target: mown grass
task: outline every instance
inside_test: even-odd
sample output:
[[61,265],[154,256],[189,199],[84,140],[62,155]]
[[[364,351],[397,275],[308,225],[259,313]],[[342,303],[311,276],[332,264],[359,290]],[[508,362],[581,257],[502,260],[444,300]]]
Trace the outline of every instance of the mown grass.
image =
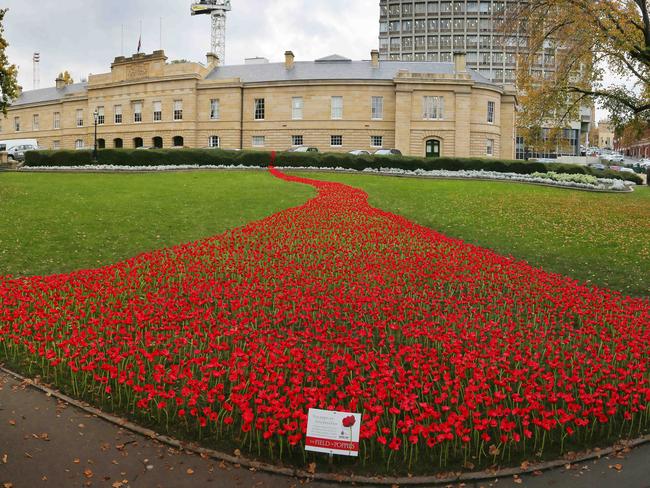
[[137,174],[30,174],[0,172],[0,275],[47,275],[111,264],[143,252],[175,245],[218,234],[272,214],[283,209],[301,204],[315,194],[311,187],[289,184],[263,172],[212,172]]
[[590,283],[621,291],[634,296],[650,296],[650,188],[639,186],[633,194],[605,194],[501,182],[419,179],[324,173],[309,173],[310,177],[342,182],[365,190],[370,195],[370,203],[376,207],[402,215],[420,224],[448,235],[524,260],[547,271],[563,274]]

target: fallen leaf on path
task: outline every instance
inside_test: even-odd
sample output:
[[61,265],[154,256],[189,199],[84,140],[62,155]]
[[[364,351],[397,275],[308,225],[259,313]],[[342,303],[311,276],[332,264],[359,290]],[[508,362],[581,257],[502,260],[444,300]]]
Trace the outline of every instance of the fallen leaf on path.
[[194,474],[194,470],[190,468],[188,468],[186,472],[188,475],[192,475]]
[[87,478],[92,478],[94,475],[93,471],[89,469],[85,469],[87,470],[84,470],[84,476]]
[[9,420],[8,423],[13,426],[17,425],[16,424],[15,420],[11,419],[13,420]]
[[6,482],[3,484],[3,488],[13,488],[13,484],[8,482]]
[[308,473],[313,474],[316,472],[316,464],[317,463],[313,462],[309,464],[307,470]]
[[610,465],[609,467],[610,469],[614,469],[618,471],[621,471],[623,466],[621,465],[623,464],[617,464],[613,465]]
[[240,457],[241,455],[241,451],[239,449],[235,449],[234,454],[236,457]]
[[79,458],[75,458],[73,461],[73,463],[78,464],[80,463],[80,459]]
[[5,453],[2,457],[2,462],[3,464],[7,464],[8,460],[8,455],[6,454]]
[[116,481],[112,485],[111,484],[112,488],[122,488],[124,486],[122,482],[120,481]]
[[30,459],[34,458],[33,457],[32,455],[27,452],[24,453],[25,457],[26,457]]

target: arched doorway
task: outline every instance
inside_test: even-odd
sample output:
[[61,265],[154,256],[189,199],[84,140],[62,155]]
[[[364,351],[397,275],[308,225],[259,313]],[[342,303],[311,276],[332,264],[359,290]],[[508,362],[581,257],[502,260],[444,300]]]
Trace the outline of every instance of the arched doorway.
[[176,147],[183,147],[184,145],[184,141],[183,137],[179,136],[174,136],[173,139],[173,146]]
[[97,145],[98,149],[105,149],[106,146],[105,139],[101,138],[99,139],[97,139]]
[[430,139],[426,141],[426,158],[437,158],[441,156],[441,144],[440,140],[436,139]]
[[113,142],[114,144],[114,148],[120,149],[123,148],[123,140],[120,138],[115,138]]
[[163,148],[163,138],[161,137],[155,136],[157,137],[153,137],[152,142],[153,147],[157,149],[159,149]]
[[143,140],[141,137],[137,137],[133,139],[133,142],[134,148],[138,148],[143,147]]

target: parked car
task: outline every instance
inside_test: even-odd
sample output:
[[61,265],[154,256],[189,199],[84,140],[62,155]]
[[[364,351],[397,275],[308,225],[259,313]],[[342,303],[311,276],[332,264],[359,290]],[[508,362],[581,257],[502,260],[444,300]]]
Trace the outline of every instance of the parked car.
[[291,147],[291,148],[286,151],[288,152],[319,152],[319,150],[317,147],[305,146],[297,146],[295,147]]
[[370,152],[366,150],[351,150],[353,151],[349,151],[349,154],[357,156],[364,155],[370,155]]
[[626,167],[620,167],[620,169],[618,171],[626,173],[635,173],[635,172],[632,168]]
[[602,170],[601,171],[606,169],[606,167],[604,164],[600,163],[592,163],[588,165],[590,168],[598,170]]
[[37,146],[29,144],[23,145],[15,146],[8,151],[8,157],[16,161],[23,162],[25,159],[25,153],[28,151],[38,150]]
[[602,159],[609,162],[618,163],[623,163],[624,161],[624,156],[620,154],[613,153],[602,157]]
[[402,154],[400,150],[396,149],[392,148],[394,149],[379,149],[374,152],[373,155],[390,156],[402,156]]

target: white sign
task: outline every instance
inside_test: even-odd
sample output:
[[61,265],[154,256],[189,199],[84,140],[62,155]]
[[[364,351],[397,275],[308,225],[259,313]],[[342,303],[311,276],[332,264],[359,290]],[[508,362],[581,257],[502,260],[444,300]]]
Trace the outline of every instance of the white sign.
[[359,450],[359,442],[361,421],[362,415],[358,413],[332,411],[315,409],[309,409],[305,449],[310,451],[347,456],[358,456]]

